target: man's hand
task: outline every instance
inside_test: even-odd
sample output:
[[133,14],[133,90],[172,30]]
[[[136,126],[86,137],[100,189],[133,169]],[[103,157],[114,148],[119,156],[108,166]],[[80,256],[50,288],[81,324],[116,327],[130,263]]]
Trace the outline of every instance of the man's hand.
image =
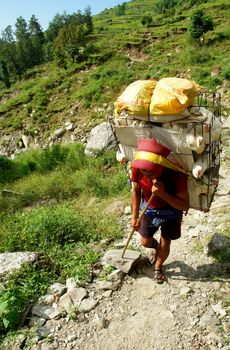
[[136,230],[138,230],[138,229],[140,225],[138,222],[138,218],[132,218],[131,222],[131,226]]
[[159,196],[160,197],[164,195],[165,191],[165,189],[163,183],[161,182],[157,179],[153,179],[152,182],[153,184],[152,189],[152,193],[153,193]]

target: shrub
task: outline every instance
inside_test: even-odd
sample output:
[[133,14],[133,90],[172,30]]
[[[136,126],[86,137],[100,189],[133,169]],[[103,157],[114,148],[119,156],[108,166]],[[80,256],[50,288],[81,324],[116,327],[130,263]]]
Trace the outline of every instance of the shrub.
[[223,67],[223,77],[228,80],[230,80],[230,68],[229,67],[225,67],[224,69]]
[[194,40],[198,40],[202,45],[204,42],[204,35],[209,31],[213,30],[213,22],[211,18],[205,15],[204,15],[203,11],[199,10],[193,14],[191,18],[191,22],[189,28],[190,37]]
[[42,89],[37,91],[35,97],[34,95],[33,101],[35,109],[42,110],[43,110],[46,105],[47,107],[48,101],[49,103],[49,98],[47,93],[45,89]]
[[147,15],[148,16],[144,16],[141,21],[142,25],[148,27],[150,27],[153,21],[151,16]]
[[93,211],[83,216],[81,213],[75,212],[69,205],[60,205],[55,207],[43,207],[31,210],[32,211],[22,213],[18,212],[13,215],[6,217],[2,224],[2,232],[0,240],[1,244],[0,251],[28,251],[40,251],[48,253],[53,246],[63,246],[71,243],[96,241],[105,236],[116,237],[117,235],[114,222],[111,218],[104,218],[102,214]]
[[0,156],[0,183],[12,182],[25,176],[30,172],[30,165],[29,163],[27,164],[23,162],[19,162],[11,160],[3,156]]

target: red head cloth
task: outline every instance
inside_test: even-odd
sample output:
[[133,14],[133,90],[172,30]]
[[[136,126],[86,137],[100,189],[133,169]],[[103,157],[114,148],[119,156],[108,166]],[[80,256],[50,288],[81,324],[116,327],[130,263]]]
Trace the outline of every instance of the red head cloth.
[[146,170],[151,171],[154,175],[159,176],[162,172],[164,166],[158,163],[159,159],[159,156],[154,162],[154,155],[161,156],[165,158],[167,158],[167,157],[171,151],[167,148],[159,143],[158,143],[156,139],[139,139],[138,144],[137,152],[134,159],[132,163],[132,167]]

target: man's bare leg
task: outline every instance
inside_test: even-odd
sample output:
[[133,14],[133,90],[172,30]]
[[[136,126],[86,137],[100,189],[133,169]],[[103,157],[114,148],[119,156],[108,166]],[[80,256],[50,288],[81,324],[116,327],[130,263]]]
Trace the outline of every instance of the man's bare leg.
[[144,247],[149,248],[150,248],[149,260],[152,265],[154,265],[156,261],[157,257],[157,253],[156,248],[158,245],[158,243],[156,239],[151,237],[152,238],[149,238],[141,237],[141,243]]
[[162,283],[166,280],[165,279],[162,269],[162,266],[165,261],[169,255],[170,251],[171,240],[165,239],[161,236],[159,244],[156,249],[157,255],[157,259],[155,265],[155,279],[157,283]]

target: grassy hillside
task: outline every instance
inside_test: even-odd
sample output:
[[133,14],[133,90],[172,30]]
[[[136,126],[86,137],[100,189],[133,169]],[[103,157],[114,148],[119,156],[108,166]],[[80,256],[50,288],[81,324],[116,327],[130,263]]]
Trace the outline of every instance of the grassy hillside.
[[[53,131],[68,121],[74,123],[77,134],[84,135],[94,126],[105,119],[112,112],[115,100],[127,85],[137,79],[161,78],[168,76],[180,76],[195,80],[207,89],[222,92],[223,107],[227,112],[230,108],[230,97],[228,93],[230,85],[230,65],[229,28],[230,6],[227,0],[199,1],[191,0],[178,2],[178,5],[161,13],[156,11],[156,5],[160,1],[134,0],[126,3],[124,13],[118,16],[119,6],[105,11],[93,17],[94,29],[91,40],[95,48],[84,62],[70,64],[67,69],[59,68],[53,63],[44,64],[27,71],[23,78],[9,88],[0,90],[0,152],[6,143],[10,145],[19,141],[22,133],[31,135],[41,141],[48,140]],[[75,142],[71,145],[54,145],[50,148],[22,153],[14,161],[0,156],[0,191],[6,189],[12,191],[12,197],[0,196],[0,233],[1,251],[35,250],[43,254],[35,266],[26,267],[12,275],[9,281],[0,281],[1,292],[0,301],[0,339],[18,327],[19,316],[26,303],[33,301],[46,291],[47,286],[55,281],[63,282],[68,277],[74,277],[82,281],[86,280],[91,266],[98,258],[102,249],[99,243],[102,239],[112,241],[121,236],[122,228],[117,219],[117,214],[106,215],[104,210],[117,199],[122,199],[126,205],[130,201],[130,189],[124,169],[116,162],[114,151],[102,153],[98,158],[87,158],[84,153],[84,146]],[[188,29],[191,15],[198,9],[202,9],[214,22],[214,30],[207,33],[203,46],[189,40]],[[151,25],[146,26],[141,23],[144,16],[152,17]]]
[[[37,67],[27,72],[23,79],[8,89],[1,89],[0,94],[0,134],[20,130],[33,135],[37,129],[42,128],[42,135],[46,137],[65,120],[72,121],[81,126],[81,130],[87,132],[90,128],[106,118],[113,108],[113,104],[117,97],[128,84],[137,79],[159,78],[167,76],[179,76],[193,79],[208,89],[216,90],[223,87],[225,107],[230,106],[228,91],[230,75],[230,47],[229,43],[230,35],[229,25],[230,17],[230,5],[227,0],[193,1],[184,1],[163,13],[156,13],[156,4],[160,1],[134,0],[127,3],[123,14],[118,16],[118,7],[107,10],[93,17],[94,29],[91,39],[96,49],[84,63],[71,65],[66,69],[60,69],[51,63]],[[200,9],[211,18],[214,24],[214,30],[209,32],[205,36],[204,45],[199,45],[189,39],[188,29],[191,15]],[[153,19],[149,26],[142,25],[143,16],[149,16]]]

